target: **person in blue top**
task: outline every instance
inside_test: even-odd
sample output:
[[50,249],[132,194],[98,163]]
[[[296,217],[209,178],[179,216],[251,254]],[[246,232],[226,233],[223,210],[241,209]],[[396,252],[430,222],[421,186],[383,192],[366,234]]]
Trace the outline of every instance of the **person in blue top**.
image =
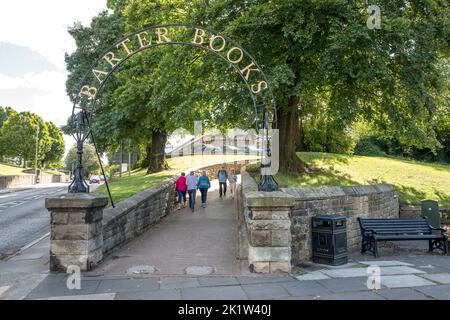
[[200,190],[201,194],[202,207],[205,208],[207,199],[207,196],[208,190],[211,186],[210,181],[204,170],[202,173],[202,176],[199,177],[198,182],[198,189]]
[[223,165],[220,170],[219,170],[217,174],[217,178],[219,182],[219,193],[221,199],[223,193],[223,196],[226,196],[228,174]]

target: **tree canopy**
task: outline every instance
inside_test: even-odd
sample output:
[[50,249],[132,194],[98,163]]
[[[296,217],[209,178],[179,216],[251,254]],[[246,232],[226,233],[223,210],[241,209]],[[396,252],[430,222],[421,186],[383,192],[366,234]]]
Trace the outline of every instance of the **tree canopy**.
[[[251,1],[225,0],[221,1],[143,0],[109,0],[109,9],[93,19],[89,28],[76,24],[69,30],[77,44],[77,50],[66,58],[69,74],[67,87],[72,99],[77,89],[76,84],[89,69],[89,65],[110,45],[124,34],[135,31],[145,26],[169,23],[189,23],[208,26],[236,40],[262,65],[276,96],[280,134],[280,161],[282,171],[301,170],[305,167],[295,155],[296,151],[303,150],[314,141],[338,140],[357,122],[368,122],[382,132],[386,132],[403,144],[433,150],[443,147],[436,134],[442,118],[449,117],[448,94],[449,13],[447,0],[410,1],[398,0],[381,0],[376,3],[381,8],[381,29],[367,28],[368,15],[366,1],[328,0],[257,0]],[[248,95],[243,85],[220,59],[199,50],[183,47],[162,47],[143,52],[123,64],[112,78],[99,100],[99,113],[95,120],[94,131],[103,149],[118,145],[120,139],[133,139],[135,143],[146,144],[149,161],[149,171],[157,171],[164,167],[163,149],[168,136],[176,127],[189,127],[193,119],[203,119],[209,126],[223,128],[236,126],[251,127],[252,112]]]

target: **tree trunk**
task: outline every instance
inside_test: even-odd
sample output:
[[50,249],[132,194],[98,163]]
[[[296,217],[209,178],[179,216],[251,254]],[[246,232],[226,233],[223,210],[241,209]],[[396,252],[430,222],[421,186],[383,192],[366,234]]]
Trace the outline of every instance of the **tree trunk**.
[[170,169],[166,161],[165,154],[165,148],[168,136],[166,132],[152,131],[152,141],[147,146],[147,150],[148,168],[147,173],[153,173],[168,169]]
[[296,152],[303,144],[298,147],[299,140],[301,140],[301,133],[299,119],[298,108],[299,98],[295,96],[291,96],[288,101],[288,109],[280,108],[278,111],[278,124],[280,144],[280,171],[285,172],[303,172],[307,171],[307,165],[297,157]]

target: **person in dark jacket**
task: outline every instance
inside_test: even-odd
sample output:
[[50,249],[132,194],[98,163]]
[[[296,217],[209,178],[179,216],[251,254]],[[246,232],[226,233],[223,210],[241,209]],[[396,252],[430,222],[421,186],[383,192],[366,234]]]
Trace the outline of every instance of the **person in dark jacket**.
[[228,174],[223,165],[220,170],[219,170],[217,174],[217,178],[219,182],[219,194],[222,199],[222,195],[225,196],[226,196]]

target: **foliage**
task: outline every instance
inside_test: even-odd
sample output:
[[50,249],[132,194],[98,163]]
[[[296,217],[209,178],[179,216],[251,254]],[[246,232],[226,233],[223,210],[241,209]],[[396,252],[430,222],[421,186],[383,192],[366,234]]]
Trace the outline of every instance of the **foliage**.
[[35,160],[36,140],[36,133],[39,129],[38,140],[38,160],[41,161],[45,159],[45,155],[50,151],[52,144],[47,126],[43,120],[37,115],[27,112],[20,113],[12,113],[3,124],[0,131],[0,147],[3,155],[11,157],[19,157],[25,160]]
[[[253,1],[225,0],[221,1],[143,0],[110,0],[107,5],[113,12],[105,12],[94,18],[89,29],[76,24],[71,30],[77,44],[77,52],[67,57],[69,76],[68,91],[73,94],[77,82],[100,53],[122,35],[148,25],[186,22],[207,26],[234,38],[257,59],[268,76],[280,109],[279,126],[288,130],[282,136],[287,149],[299,144],[297,118],[305,118],[304,141],[313,150],[350,152],[352,148],[347,129],[355,122],[362,119],[394,138],[402,145],[423,149],[428,148],[433,154],[442,146],[437,136],[436,118],[440,110],[448,113],[448,67],[449,11],[445,0],[413,1],[377,0],[382,12],[382,25],[380,30],[367,28],[367,3],[361,0],[265,0]],[[186,48],[160,48],[145,52],[128,61],[110,81],[99,103],[100,111],[94,125],[94,130],[102,150],[122,139],[133,139],[136,144],[148,143],[155,132],[170,133],[176,127],[190,127],[191,120],[200,116],[208,125],[221,128],[249,123],[251,116],[247,93],[232,75],[226,81],[222,74],[231,75],[220,59]],[[284,156],[297,159],[292,152]],[[326,115],[320,114],[325,107]]]

